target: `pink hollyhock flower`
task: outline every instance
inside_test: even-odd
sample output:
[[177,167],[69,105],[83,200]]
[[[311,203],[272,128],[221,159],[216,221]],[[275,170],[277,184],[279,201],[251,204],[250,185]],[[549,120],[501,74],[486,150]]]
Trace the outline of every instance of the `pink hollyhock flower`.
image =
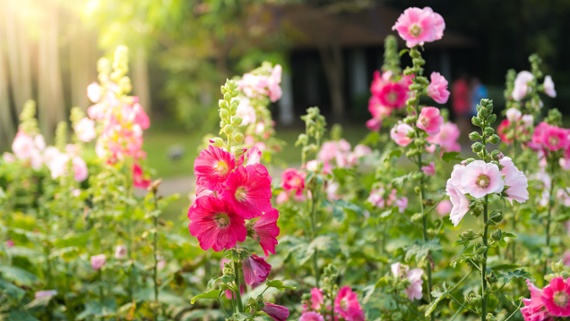
[[128,116],[130,122],[139,126],[143,130],[148,129],[150,126],[150,121],[148,116],[141,105],[139,103],[135,103],[132,107]]
[[190,208],[188,214],[190,220],[189,229],[190,234],[198,238],[200,246],[204,250],[211,248],[217,252],[234,247],[238,241],[243,243],[247,236],[247,230],[244,223],[244,219],[234,211],[234,210],[226,201],[210,196],[198,198]]
[[448,90],[448,81],[440,73],[436,72],[432,72],[430,77],[431,81],[427,88],[427,94],[435,101],[440,104],[444,104],[448,101],[450,94]]
[[142,189],[146,189],[150,186],[151,182],[151,180],[147,178],[145,178],[143,170],[141,166],[137,164],[133,164],[133,183],[134,187]]
[[380,130],[382,123],[382,121],[378,119],[372,118],[366,122],[366,126],[369,130],[373,131],[377,131]]
[[218,190],[227,179],[235,166],[235,159],[232,154],[220,148],[210,145],[206,150],[201,151],[194,164],[194,173],[198,182],[205,184],[206,187],[211,190]]
[[19,131],[15,137],[12,144],[12,149],[17,159],[22,160],[27,160],[31,158],[33,154],[34,150],[36,150],[34,139],[23,131]]
[[400,146],[405,147],[409,145],[412,141],[412,137],[411,137],[414,131],[412,127],[402,122],[401,122],[397,124],[391,129],[390,134],[391,138]]
[[427,7],[423,9],[413,7],[407,9],[400,16],[395,24],[392,28],[392,30],[397,30],[401,38],[406,39],[406,46],[411,48],[417,45],[424,45],[425,42],[432,42],[441,39],[443,36],[443,31],[445,28],[445,24],[442,17]]
[[275,254],[275,248],[278,243],[277,239],[276,239],[280,232],[280,230],[277,225],[277,221],[279,217],[279,212],[275,209],[271,209],[263,215],[256,221],[252,227],[252,238],[259,242],[266,256],[270,253]]
[[256,146],[252,146],[254,147],[249,148],[246,154],[247,154],[247,159],[246,166],[260,164],[261,160],[262,153],[260,149]]
[[553,98],[557,97],[556,96],[556,92],[554,83],[550,75],[547,75],[544,79],[543,87],[546,94],[547,95]]
[[327,199],[332,201],[337,200],[340,198],[340,197],[337,192],[340,186],[339,183],[335,182],[331,182],[333,183],[329,183],[326,188]]
[[542,302],[546,308],[550,315],[558,317],[570,317],[570,279],[565,280],[561,277],[556,277],[550,281],[549,285],[543,288],[542,298]]
[[520,203],[524,203],[529,198],[528,187],[528,182],[527,178],[524,173],[517,168],[510,157],[504,157],[498,162],[502,167],[501,172],[504,176],[504,185],[507,187],[505,191],[507,195],[507,199],[512,205],[512,200],[515,200]]
[[373,189],[372,189],[369,196],[367,200],[368,202],[376,207],[381,209],[385,208],[386,204],[386,202],[384,199],[384,195],[386,191],[381,187]]
[[522,114],[519,109],[513,108],[509,108],[506,112],[506,118],[511,122],[516,122],[520,120],[522,116]]
[[403,265],[398,262],[391,265],[391,270],[394,277],[398,279],[405,276],[409,284],[406,289],[406,293],[411,301],[418,300],[422,298],[422,289],[423,279],[422,281],[423,270],[418,268],[413,269],[409,270],[408,266]]
[[58,294],[56,290],[45,290],[43,291],[39,291],[35,292],[35,296],[34,294],[35,299],[50,298]]
[[491,163],[487,163],[481,160],[476,160],[465,166],[465,171],[462,177],[462,186],[465,192],[478,199],[483,197],[486,195],[494,193],[499,193],[503,190],[504,184],[501,173],[497,165]]
[[569,134],[568,130],[555,126],[549,126],[544,133],[543,140],[543,145],[551,151],[555,151],[568,148],[570,141],[568,136]]
[[253,254],[242,262],[242,266],[244,275],[244,280],[246,284],[251,285],[255,283],[264,283],[271,271],[271,265],[266,262],[264,258],[259,257],[255,254]]
[[117,247],[116,245],[114,256],[115,258],[120,260],[125,258],[127,255],[127,247],[124,245],[118,245]]
[[16,159],[15,155],[7,152],[4,152],[2,156],[3,159],[5,163],[13,163],[17,160]]
[[95,270],[99,270],[100,269],[104,266],[106,262],[106,258],[104,254],[98,254],[100,255],[95,255],[90,258],[92,268]]
[[357,298],[357,294],[352,291],[350,287],[345,286],[340,289],[334,302],[334,311],[339,314],[339,316],[348,321],[364,321],[364,313]]
[[404,197],[396,199],[395,204],[398,209],[400,213],[403,213],[408,206],[408,201],[407,197]]
[[563,264],[567,266],[570,266],[570,251],[567,250],[563,255],[562,260]]
[[289,201],[290,199],[288,192],[282,191],[276,196],[275,202],[279,205],[283,204]]
[[77,182],[81,182],[88,178],[88,168],[85,162],[81,157],[77,156],[72,158],[72,166],[74,174],[74,178]]
[[424,173],[425,175],[430,176],[434,176],[435,174],[435,166],[434,162],[432,162],[429,164],[421,167],[421,169]]
[[324,321],[324,320],[323,316],[316,312],[310,311],[303,313],[300,318],[299,321]]
[[331,161],[335,159],[336,155],[339,151],[339,146],[336,142],[332,141],[328,141],[323,143],[317,157],[318,159],[319,160],[323,162],[327,162]]
[[5,243],[8,248],[11,248],[15,246],[15,242],[11,239],[7,239]]
[[523,124],[523,126],[527,128],[527,129],[532,127],[534,122],[534,117],[531,115],[523,115],[521,118],[521,120]]
[[511,144],[512,142],[513,141],[506,136],[507,132],[511,125],[511,122],[507,119],[505,119],[501,121],[497,128],[497,133],[500,138],[500,140],[506,143],[507,144]]
[[230,174],[224,186],[222,197],[227,202],[229,202],[236,212],[245,219],[255,218],[272,209],[271,200],[272,195],[271,188],[271,178],[268,173],[266,168],[260,164],[243,167],[242,166],[237,167],[235,171]]
[[82,119],[74,126],[74,130],[76,134],[78,139],[84,142],[89,142],[95,138],[96,136],[95,127],[95,123],[94,121],[86,117]]
[[439,109],[434,107],[423,107],[418,118],[416,125],[430,135],[437,134],[440,130],[440,128],[443,123],[443,118],[440,114]]
[[526,280],[531,295],[530,299],[523,299],[524,308],[519,309],[525,321],[542,321],[551,320],[551,317],[545,309],[545,307],[542,301],[542,297],[543,295],[542,290],[538,289],[535,285],[530,282],[530,280]]
[[278,305],[273,304],[265,301],[265,305],[262,310],[263,311],[274,320],[277,321],[286,321],[289,316],[290,312],[289,311],[286,307]]
[[293,192],[297,195],[301,195],[305,187],[305,172],[300,172],[293,168],[289,168],[284,171],[282,175],[282,186],[284,190],[289,192]]
[[323,307],[325,298],[324,297],[323,292],[318,288],[312,288],[311,291],[311,308],[314,310],[319,310]]
[[[428,136],[427,141],[432,144],[438,144],[443,151],[461,151],[461,147],[457,141],[460,135],[460,131],[456,124],[450,122],[446,122],[441,125],[440,130],[437,134]],[[435,147],[429,150],[432,154],[435,150]]]
[[359,144],[354,147],[353,153],[356,158],[360,158],[364,157],[368,155],[372,152],[371,148],[365,145]]
[[268,86],[267,84],[268,95],[271,102],[275,102],[281,98],[282,94],[282,89],[280,85],[282,76],[282,68],[278,63],[273,69],[268,79]]
[[[397,82],[389,82],[384,85],[379,92],[377,96],[379,104],[385,107],[392,109],[399,109],[404,107],[407,99],[408,99],[408,88],[411,82],[408,78],[404,78]],[[385,114],[388,112],[384,110],[378,110],[378,114]]]
[[387,71],[383,73],[382,74],[379,70],[375,70],[373,74],[373,79],[371,83],[370,90],[372,97],[379,96],[382,89],[385,84],[391,81],[390,79],[392,78],[393,74],[391,71]]
[[533,81],[534,77],[532,73],[528,71],[522,71],[517,74],[514,83],[514,88],[512,94],[513,99],[517,101],[524,99],[531,89],[529,85],[528,86],[529,82]]
[[236,111],[236,115],[242,119],[241,127],[242,126],[247,126],[251,124],[255,124],[256,122],[256,114],[255,109],[251,106],[250,101],[250,99],[246,97],[240,97],[239,99],[239,103],[238,107]]
[[450,219],[456,227],[462,219],[469,210],[470,202],[465,195],[464,190],[462,186],[462,182],[463,176],[466,170],[466,167],[461,165],[455,165],[450,178],[447,182],[446,187],[446,192],[450,199],[452,206],[450,215]]
[[91,102],[96,103],[100,101],[101,99],[102,94],[102,90],[100,86],[95,82],[94,82],[87,86],[87,95],[89,99]]
[[436,212],[441,216],[445,216],[449,214],[450,214],[451,211],[453,206],[451,202],[448,200],[443,200],[437,205],[436,210]]

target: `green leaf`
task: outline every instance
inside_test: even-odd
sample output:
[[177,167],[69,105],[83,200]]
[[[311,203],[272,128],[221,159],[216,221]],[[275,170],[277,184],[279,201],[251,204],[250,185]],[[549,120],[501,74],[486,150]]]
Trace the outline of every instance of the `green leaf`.
[[437,239],[432,239],[425,243],[421,243],[417,242],[408,247],[406,251],[405,260],[408,261],[415,256],[417,261],[422,261],[427,257],[430,252],[436,252],[442,249],[439,239],[435,238]]
[[429,317],[429,316],[436,308],[439,303],[445,298],[448,293],[445,282],[442,285],[443,291],[439,290],[439,288],[436,288],[431,292],[433,300],[432,301],[429,305],[425,313],[425,317]]
[[14,266],[0,266],[0,272],[4,278],[17,284],[25,285],[30,286],[37,281],[37,277],[31,273],[27,271]]
[[288,286],[283,283],[283,281],[279,280],[270,280],[265,284],[269,287],[272,287],[281,290],[290,289],[292,290],[296,288],[297,287],[292,286]]
[[195,296],[191,299],[191,303],[193,304],[199,299],[218,299],[220,296],[222,292],[221,290],[209,290],[211,291],[204,292],[196,296]]
[[526,279],[531,277],[531,276],[526,270],[522,269],[517,269],[515,270],[497,274],[498,278],[498,279],[505,283],[509,283],[512,279],[517,278],[521,278]]
[[448,163],[452,161],[460,161],[463,159],[458,156],[460,156],[460,152],[455,152],[451,151],[453,152],[444,152],[442,158],[444,161]]

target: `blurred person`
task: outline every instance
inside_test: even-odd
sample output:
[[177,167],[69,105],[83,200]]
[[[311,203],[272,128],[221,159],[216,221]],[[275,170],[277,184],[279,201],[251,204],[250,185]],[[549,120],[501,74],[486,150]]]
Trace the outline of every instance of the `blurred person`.
[[[452,108],[458,127],[464,129],[465,128],[469,128],[470,124],[471,109],[470,90],[468,80],[466,75],[462,73],[453,83],[451,90]],[[466,132],[463,129],[461,133]]]
[[474,77],[471,81],[471,95],[470,93],[471,101],[471,116],[475,116],[477,115],[477,111],[476,106],[480,103],[481,99],[486,98],[488,98],[488,91],[486,87],[480,81],[477,77]]

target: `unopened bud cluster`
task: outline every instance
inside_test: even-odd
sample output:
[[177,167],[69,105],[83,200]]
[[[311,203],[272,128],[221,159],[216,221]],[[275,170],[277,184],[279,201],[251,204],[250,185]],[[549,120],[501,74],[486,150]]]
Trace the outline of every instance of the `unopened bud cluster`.
[[472,143],[472,151],[481,159],[487,162],[492,161],[498,161],[501,155],[500,151],[496,150],[490,153],[487,148],[487,143],[498,144],[500,140],[499,136],[495,133],[495,129],[491,126],[496,120],[496,114],[493,113],[493,102],[489,99],[482,99],[479,105],[477,105],[477,115],[472,118],[472,124],[481,129],[481,133],[475,131],[469,134],[470,139],[476,143]]
[[212,144],[217,147],[224,148],[239,157],[243,151],[243,146],[244,136],[240,128],[243,120],[237,116],[237,109],[239,104],[238,93],[238,86],[234,80],[227,80],[225,84],[221,88],[221,92],[224,98],[219,100],[219,106],[220,128],[219,134],[226,137],[224,138],[218,137],[212,138]]

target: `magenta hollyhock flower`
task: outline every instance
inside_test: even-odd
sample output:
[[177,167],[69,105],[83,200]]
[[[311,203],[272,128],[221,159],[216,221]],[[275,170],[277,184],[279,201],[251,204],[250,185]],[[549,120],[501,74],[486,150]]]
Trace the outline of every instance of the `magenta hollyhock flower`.
[[551,316],[548,314],[542,301],[542,297],[543,295],[542,290],[539,289],[527,279],[526,282],[530,291],[531,299],[523,299],[524,308],[523,306],[520,311],[525,321],[543,321],[552,320]]
[[440,130],[440,128],[444,121],[442,116],[440,114],[440,110],[435,107],[422,107],[421,111],[416,124],[418,128],[423,129],[427,134],[432,135],[437,134]]
[[512,142],[512,140],[507,137],[506,134],[509,128],[510,128],[511,122],[507,119],[505,119],[501,121],[497,128],[497,133],[500,138],[501,141],[506,143],[507,144],[511,144]]
[[412,141],[412,135],[414,131],[414,129],[410,126],[402,122],[400,122],[397,124],[391,129],[390,134],[391,138],[400,146],[405,147],[409,145]]
[[282,174],[282,186],[285,191],[289,192],[293,192],[297,195],[302,195],[303,191],[305,187],[305,173],[297,170],[293,168],[290,168],[285,170]]
[[556,277],[550,281],[549,285],[543,288],[542,298],[542,302],[546,307],[547,311],[553,316],[560,317],[570,317],[570,279],[565,280],[561,277]]
[[385,84],[389,82],[393,75],[392,71],[387,71],[383,73],[382,74],[379,70],[375,70],[373,74],[373,79],[371,83],[370,90],[372,97],[379,96],[382,89]]
[[247,236],[247,231],[243,218],[235,212],[233,208],[225,201],[212,196],[205,196],[197,199],[194,204],[190,207],[188,214],[190,221],[189,228],[190,234],[198,238],[200,246],[204,251],[210,248],[217,252],[234,247],[238,241],[243,243]]
[[377,96],[379,103],[383,106],[392,109],[400,109],[404,107],[408,98],[408,88],[410,84],[410,80],[408,78],[404,78],[397,82],[390,81],[383,85]]
[[95,255],[90,257],[91,265],[94,270],[98,270],[102,268],[105,265],[106,261],[106,256],[103,254],[98,254],[100,255]]
[[512,205],[512,200],[515,200],[520,203],[524,203],[529,198],[528,187],[528,180],[525,174],[516,167],[510,157],[504,157],[498,162],[502,167],[501,172],[504,176],[504,185],[507,186],[505,192],[508,196],[507,199]]
[[407,47],[411,48],[417,45],[424,45],[425,42],[432,42],[441,39],[443,36],[443,31],[445,28],[445,23],[441,15],[434,12],[428,7],[422,9],[413,7],[407,9],[402,13],[393,27],[392,30],[397,30],[401,38],[403,38],[406,42]]
[[323,292],[318,288],[312,288],[310,294],[311,292],[311,308],[314,310],[319,310],[323,307],[325,298],[324,297]]
[[487,163],[481,160],[475,160],[467,165],[462,176],[462,186],[465,192],[478,199],[483,197],[486,195],[494,193],[499,193],[503,190],[504,184],[504,180],[502,179],[502,175],[497,165],[491,163]]
[[205,184],[206,187],[211,190],[218,190],[221,185],[226,181],[232,171],[235,167],[235,159],[232,154],[220,148],[210,145],[206,150],[201,151],[194,164],[194,173],[198,183]]
[[271,271],[271,265],[266,262],[264,258],[260,257],[255,254],[253,254],[242,262],[242,266],[244,274],[244,280],[246,284],[251,285],[255,283],[260,283],[264,282],[267,278]]
[[316,312],[310,311],[303,313],[300,318],[299,321],[324,321],[324,320],[323,316]]
[[275,254],[275,248],[278,243],[277,237],[281,231],[277,225],[277,221],[279,217],[279,212],[273,208],[264,214],[253,224],[252,229],[252,238],[259,242],[266,256],[270,253]]
[[348,321],[364,321],[364,312],[361,307],[358,301],[357,294],[350,289],[352,288],[345,286],[340,289],[334,302],[334,311],[340,315],[344,319]]
[[229,202],[236,212],[239,215],[245,219],[249,219],[261,216],[263,213],[272,209],[271,200],[272,195],[271,188],[271,178],[265,167],[260,164],[237,167],[234,172],[230,173],[224,185],[224,189],[222,193],[222,197],[227,202]]
[[[449,122],[445,122],[440,126],[440,130],[437,134],[428,136],[427,141],[432,144],[438,144],[443,151],[461,151],[461,147],[458,141],[460,135],[460,131],[456,124]],[[432,153],[436,150],[432,147],[432,149],[427,150]]]
[[543,87],[546,94],[551,97],[554,98],[556,97],[556,92],[554,83],[551,76],[549,75],[547,75],[544,79]]
[[289,316],[290,312],[289,311],[286,307],[274,304],[267,302],[265,302],[265,306],[262,310],[274,320],[277,321],[286,321]]
[[570,142],[569,137],[569,130],[555,126],[550,126],[545,129],[543,140],[543,144],[547,149],[551,151],[555,151],[564,149],[568,148]]
[[440,73],[436,72],[432,72],[430,77],[431,79],[430,83],[427,88],[427,94],[435,101],[440,104],[444,104],[448,101],[450,94],[448,90],[448,81]]

